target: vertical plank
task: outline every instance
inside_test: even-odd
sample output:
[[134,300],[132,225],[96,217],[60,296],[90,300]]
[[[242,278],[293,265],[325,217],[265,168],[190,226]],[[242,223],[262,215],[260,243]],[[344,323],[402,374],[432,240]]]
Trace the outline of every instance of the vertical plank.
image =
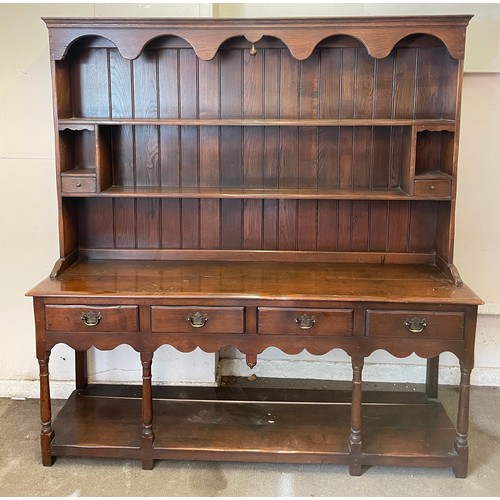
[[109,117],[110,112],[109,93],[109,77],[108,54],[107,49],[86,48],[81,50],[73,63],[72,68],[71,76],[74,112],[74,116],[88,118],[105,117]]
[[158,52],[158,90],[159,104],[158,109],[160,118],[178,118],[180,105],[179,98],[180,91],[179,86],[179,50],[175,49],[160,49]]
[[262,234],[264,218],[263,217],[263,200],[246,199],[243,203],[243,249],[249,249],[258,250],[262,249]]
[[393,51],[388,57],[375,60],[375,71],[374,94],[374,118],[391,118],[393,115],[393,109],[394,99],[393,95],[394,87],[395,57],[396,51]]
[[369,230],[370,234],[369,241],[369,251],[376,252],[383,252],[387,251],[388,231],[388,213],[389,201],[371,201],[369,209]]
[[112,139],[112,151],[113,173],[113,181],[115,185],[129,187],[135,185],[135,155],[134,151],[135,133],[135,127],[130,126],[111,127]]
[[278,203],[279,207],[279,238],[278,242],[279,250],[297,250],[297,200],[280,199]]
[[158,89],[157,80],[158,80],[156,52],[151,50],[144,50],[138,58],[133,61],[134,100],[134,109],[136,118],[158,118]]
[[[280,62],[281,69],[280,90],[280,118],[299,118],[299,63],[290,54],[288,50],[282,50]],[[282,153],[280,159],[279,187],[292,188],[298,187],[299,172],[298,157],[298,127],[282,127],[280,130],[280,149]]]
[[[356,118],[372,118],[374,113],[374,92],[375,60],[367,53],[365,49],[357,49],[357,66],[355,96],[355,114]],[[373,151],[373,127],[358,127],[354,129],[353,174],[353,187],[370,187],[374,160]]]
[[135,157],[136,185],[143,187],[156,187],[161,185],[160,175],[159,154],[159,126],[137,126],[135,136]]
[[388,234],[387,251],[392,252],[408,252],[409,218],[410,213],[409,208],[409,202],[393,200],[389,202],[388,225]]
[[357,59],[355,97],[355,114],[356,118],[372,118],[374,114],[375,80],[375,59],[370,56],[365,49],[357,49]]
[[196,118],[198,114],[198,92],[197,87],[198,85],[197,58],[193,50],[189,49],[179,49],[178,63],[179,67],[178,86],[180,94],[179,118]]
[[374,188],[385,188],[389,187],[389,180],[391,164],[391,145],[392,131],[391,127],[374,127],[373,134],[373,167],[371,171],[371,176],[370,185]]
[[123,58],[117,49],[110,49],[109,54],[110,76],[110,83],[111,89],[110,93],[111,103],[111,118],[125,118],[133,116],[132,107],[132,91],[131,62]]
[[155,248],[160,248],[160,240],[161,242],[160,232],[161,220],[160,199],[154,198],[138,198],[136,201],[136,224],[137,248],[144,248],[148,249]]
[[[220,170],[219,163],[219,131],[218,127],[199,127],[199,185],[203,187],[213,187],[219,185]],[[217,55],[213,60],[209,61],[200,60],[198,64],[199,70],[199,84],[198,93],[200,118],[218,118],[220,111],[219,78],[219,58]]]
[[342,63],[342,53],[340,49],[326,48],[320,50],[320,68],[319,91],[319,118],[326,119],[340,118],[341,88],[340,79]]
[[[354,118],[355,114],[356,80],[357,58],[357,49],[353,48],[341,48],[342,56],[341,93],[340,118]],[[339,187],[344,188],[349,188],[353,186],[353,159],[355,131],[353,127],[341,127],[339,141],[340,154],[339,173]]]
[[[280,61],[280,49],[267,49],[263,52],[264,62],[264,118],[279,118]],[[270,188],[278,186],[279,168],[279,148],[280,132],[278,127],[265,127],[264,132],[263,185]]]
[[114,244],[115,248],[134,248],[136,245],[136,231],[135,208],[135,200],[127,198],[116,198],[114,201],[113,215],[114,213]]
[[297,250],[302,251],[316,251],[317,233],[317,200],[298,200],[297,214]]
[[431,252],[435,251],[436,228],[437,220],[437,202],[431,201],[427,202],[416,203],[411,206],[409,238],[409,252]]
[[417,54],[416,94],[415,113],[415,118],[441,118],[443,110],[443,82],[445,69],[443,52],[447,50],[443,47],[429,48],[423,50],[419,50]]
[[[243,109],[245,118],[259,118],[264,116],[264,95],[262,91],[264,83],[264,51],[258,51],[256,55],[252,56],[245,50],[243,64]],[[261,187],[263,184],[264,152],[264,128],[260,127],[246,127],[243,131],[243,165],[244,187]]]
[[78,200],[78,225],[80,248],[113,248],[114,244],[113,209],[112,199],[98,198],[82,198]]
[[217,199],[200,199],[200,248],[205,249],[218,249],[220,246],[221,229],[220,218],[220,201]]
[[166,198],[161,200],[161,212],[162,210],[161,221],[162,224],[161,229],[161,248],[170,249],[176,249],[181,248],[181,203],[179,199],[172,199]]
[[414,106],[416,87],[416,76],[417,54],[418,48],[401,48],[396,50],[396,58],[395,81],[394,86],[395,90],[394,95],[394,118],[414,118],[415,109]]
[[199,128],[195,126],[180,126],[180,145],[181,149],[180,153],[181,163],[180,171],[181,187],[199,187],[199,168],[198,164],[199,154]]
[[[179,49],[179,78],[180,100],[180,118],[196,118],[198,115],[198,61],[196,56],[192,50],[188,49]],[[198,186],[198,131],[197,127],[191,126],[180,127],[180,147],[181,167],[180,178],[182,187],[194,187]]]
[[339,138],[339,188],[351,188],[353,185],[353,168],[354,132],[354,127],[340,127]]
[[337,251],[352,251],[352,241],[351,239],[352,235],[351,231],[352,223],[352,200],[338,200],[338,238]]
[[278,223],[279,201],[275,199],[267,199],[263,201],[263,222],[264,226],[263,235],[263,250],[278,250]]
[[352,218],[351,233],[352,251],[359,252],[368,251],[370,231],[369,224],[369,202],[362,200],[356,200],[352,202]]
[[317,239],[317,251],[336,251],[338,242],[338,202],[335,200],[319,200],[318,203]]
[[[221,93],[221,108],[220,112],[222,118],[242,118],[242,72],[243,56],[241,50],[225,50],[220,52],[221,66],[221,77],[220,81]],[[220,138],[221,144],[220,151],[221,185],[226,187],[235,186],[241,186],[243,181],[242,145],[243,135],[241,127],[221,127]]]
[[373,127],[356,127],[354,130],[354,140],[352,168],[352,183],[353,187],[370,187],[374,166],[375,158],[373,154]]
[[339,186],[340,158],[340,127],[318,127],[318,186],[326,188],[335,188]]
[[181,187],[181,170],[180,166],[181,160],[180,138],[181,136],[180,127],[174,126],[160,126],[160,149],[162,152],[160,159],[159,171],[160,170],[161,185],[167,187]]
[[221,211],[222,215],[221,220],[221,247],[224,249],[242,249],[242,200],[236,199],[224,199],[221,204],[222,206]]
[[198,199],[183,199],[180,201],[181,205],[181,248],[192,249],[198,249],[200,246],[200,208]]

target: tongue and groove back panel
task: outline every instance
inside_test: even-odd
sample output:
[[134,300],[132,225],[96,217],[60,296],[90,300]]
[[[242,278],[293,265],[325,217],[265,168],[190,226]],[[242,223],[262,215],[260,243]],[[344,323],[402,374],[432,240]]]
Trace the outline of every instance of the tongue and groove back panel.
[[[437,251],[446,254],[451,213],[450,200],[405,200],[411,169],[429,170],[442,163],[439,153],[429,160],[429,152],[450,131],[420,131],[417,144],[412,120],[449,120],[454,127],[459,64],[438,39],[428,36],[411,36],[401,41],[385,59],[373,59],[362,44],[352,37],[336,36],[322,42],[305,61],[296,60],[285,45],[273,37],[263,37],[251,56],[246,39],[238,38],[225,42],[211,61],[200,60],[190,45],[175,36],[155,39],[146,46],[136,60],[124,59],[114,45],[101,37],[86,37],[72,44],[65,59],[56,62],[56,81],[61,89],[70,80],[71,95],[59,99],[58,119],[88,119],[98,124],[76,132],[60,126],[60,145],[71,135],[75,158],[94,139],[97,151],[107,151],[97,169],[108,172],[111,197],[63,198],[66,213],[78,219],[78,231],[70,245],[86,249],[142,249],[247,250],[424,254],[424,260]],[[247,120],[242,126],[203,122],[207,125],[153,124],[146,119]],[[353,126],[305,126],[296,120],[366,120],[366,125]],[[258,189],[261,196],[223,199],[231,188]],[[251,124],[250,120],[291,120],[285,125]],[[218,188],[223,196],[199,195],[199,188]],[[196,195],[175,197],[175,190],[194,187]],[[344,193],[345,199],[321,199],[321,192]],[[95,168],[96,159],[81,158],[83,168]],[[274,199],[265,199],[264,190],[274,190]],[[374,126],[376,120],[390,120],[387,124]],[[453,159],[445,162],[453,175]],[[168,198],[161,195],[173,189]],[[408,121],[403,126],[396,119]]]

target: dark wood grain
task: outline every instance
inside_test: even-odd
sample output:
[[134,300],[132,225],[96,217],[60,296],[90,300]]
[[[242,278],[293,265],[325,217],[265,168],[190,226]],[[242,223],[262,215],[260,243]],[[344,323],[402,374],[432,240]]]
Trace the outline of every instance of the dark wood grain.
[[[60,254],[50,277],[29,292],[35,303],[36,351],[40,369],[41,463],[51,465],[55,456],[119,457],[140,459],[144,469],[153,469],[155,459],[242,460],[348,464],[351,475],[359,475],[364,465],[452,467],[457,477],[466,477],[468,460],[469,391],[479,299],[462,281],[453,261],[457,164],[465,32],[470,16],[413,16],[401,17],[281,19],[48,19],[53,89]],[[151,376],[153,353],[165,344],[187,353],[199,349],[214,354],[227,347],[238,348],[252,370],[265,350],[273,346],[291,356],[305,351],[318,356],[340,348],[352,359],[353,391],[313,392],[153,387]],[[426,394],[371,393],[362,384],[363,359],[379,349],[401,358],[415,354],[428,360]],[[88,386],[86,353],[91,347],[109,351],[122,344],[133,348],[142,367],[142,387]],[[49,351],[61,342],[75,350],[76,389],[52,425],[49,376]],[[438,402],[438,356],[446,351],[455,355],[462,366],[456,427]]]

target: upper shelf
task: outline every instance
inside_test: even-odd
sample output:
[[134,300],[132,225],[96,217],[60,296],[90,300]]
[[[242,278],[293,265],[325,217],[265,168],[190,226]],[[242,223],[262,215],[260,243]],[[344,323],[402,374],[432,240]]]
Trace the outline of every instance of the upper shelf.
[[272,118],[266,119],[244,118],[240,119],[226,118],[213,118],[207,119],[185,118],[79,118],[59,119],[59,130],[71,129],[75,130],[90,129],[96,125],[155,125],[178,126],[246,126],[309,127],[329,127],[342,126],[346,127],[365,126],[416,126],[418,130],[440,130],[455,131],[455,121],[446,119],[375,119],[371,118],[323,119],[294,119],[286,118],[278,119]]
[[193,48],[199,58],[203,60],[212,60],[222,44],[231,38],[244,36],[251,44],[255,44],[265,36],[272,36],[282,41],[289,49],[292,56],[299,60],[307,59],[319,43],[328,38],[335,36],[350,36],[359,40],[366,48],[369,54],[375,58],[386,58],[398,42],[411,35],[418,34],[432,35],[442,41],[454,59],[464,59],[464,53],[466,28],[472,16],[467,15],[456,16],[360,17],[293,19],[166,19],[144,18],[133,19],[57,18],[44,18],[50,32],[50,43],[51,59],[58,60],[64,58],[71,44],[83,36],[101,36],[111,41],[126,59],[136,59],[148,43],[158,37],[172,35],[186,40]]

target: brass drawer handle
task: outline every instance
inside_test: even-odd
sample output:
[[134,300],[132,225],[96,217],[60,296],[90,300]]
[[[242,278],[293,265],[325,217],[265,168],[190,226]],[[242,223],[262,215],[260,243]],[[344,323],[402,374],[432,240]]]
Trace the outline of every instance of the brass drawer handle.
[[81,320],[86,324],[84,325],[91,327],[95,326],[99,323],[102,318],[102,315],[98,312],[91,311],[87,312],[83,312],[81,316]]
[[427,325],[426,320],[415,317],[410,319],[406,319],[405,324],[404,322],[405,325],[411,333],[421,333]]
[[187,319],[190,325],[194,328],[201,328],[206,324],[208,320],[208,316],[205,314],[201,314],[197,312],[192,315],[190,313],[187,317]]
[[297,323],[300,328],[305,330],[310,329],[314,326],[316,321],[314,316],[310,316],[306,314],[302,314],[304,315],[295,318],[295,322]]

